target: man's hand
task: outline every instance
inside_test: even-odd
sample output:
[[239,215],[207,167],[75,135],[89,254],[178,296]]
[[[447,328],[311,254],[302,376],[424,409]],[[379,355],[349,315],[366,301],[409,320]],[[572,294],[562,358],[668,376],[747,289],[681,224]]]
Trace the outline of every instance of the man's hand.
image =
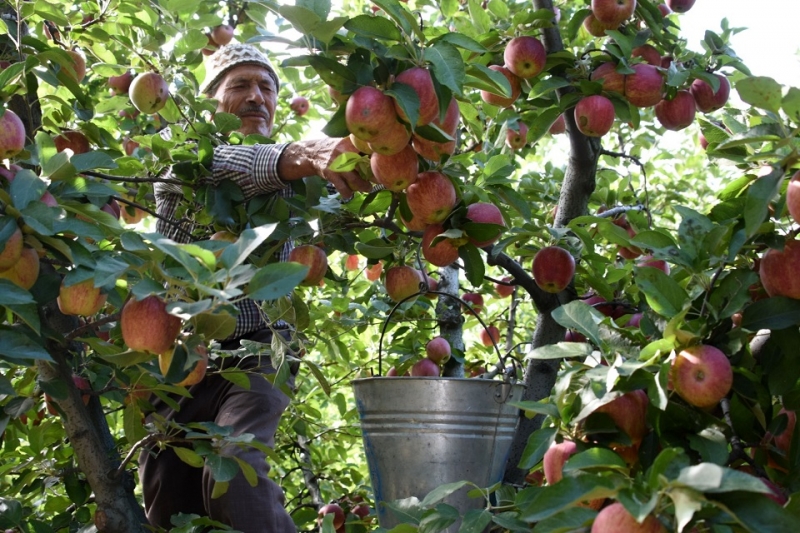
[[284,151],[278,163],[278,174],[284,181],[290,181],[313,175],[318,175],[333,185],[343,198],[348,199],[352,197],[354,191],[369,192],[374,185],[362,178],[356,171],[340,172],[335,172],[329,169],[334,160],[342,154],[348,152],[359,153],[348,138],[324,138],[291,143]]

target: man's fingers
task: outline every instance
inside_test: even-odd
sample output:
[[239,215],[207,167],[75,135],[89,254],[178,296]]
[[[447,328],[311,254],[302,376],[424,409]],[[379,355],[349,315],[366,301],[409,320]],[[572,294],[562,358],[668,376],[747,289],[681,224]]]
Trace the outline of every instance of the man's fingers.
[[361,192],[369,192],[372,188],[372,184],[364,179],[356,172],[347,172],[342,174],[343,175],[351,189],[357,190]]
[[329,175],[327,181],[335,187],[337,191],[344,199],[348,199],[352,198],[353,194],[352,190],[346,181],[337,174],[332,174],[334,175]]

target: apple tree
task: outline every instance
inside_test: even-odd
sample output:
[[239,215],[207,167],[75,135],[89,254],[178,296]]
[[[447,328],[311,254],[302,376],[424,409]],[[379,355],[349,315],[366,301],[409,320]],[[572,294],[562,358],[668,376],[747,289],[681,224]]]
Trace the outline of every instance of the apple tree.
[[[730,47],[731,27],[707,32],[700,53],[681,40],[680,19],[694,2],[513,2],[468,0],[280,3],[194,0],[93,2],[4,3],[0,25],[0,84],[4,113],[0,120],[0,305],[5,311],[0,329],[2,472],[0,526],[13,531],[64,531],[94,526],[101,531],[145,531],[135,458],[143,449],[173,446],[189,465],[210,468],[220,493],[235,475],[250,477],[251,468],[217,453],[227,444],[265,448],[299,530],[364,531],[377,527],[349,381],[377,373],[515,378],[527,388],[506,474],[483,509],[464,518],[464,530],[555,531],[791,531],[795,522],[800,440],[794,438],[800,376],[792,360],[800,322],[796,225],[799,220],[797,133],[800,91],[752,74]],[[292,324],[295,337],[266,346],[245,342],[241,352],[268,351],[279,370],[272,380],[285,385],[291,363],[300,363],[300,376],[273,450],[212,423],[184,427],[147,415],[153,394],[168,402],[208,370],[240,385],[249,379],[234,368],[220,370],[219,340],[234,330],[234,303],[241,298],[261,299],[266,316]],[[381,187],[346,202],[313,176],[294,184],[292,198],[257,197],[244,204],[238,186],[209,179],[214,146],[224,143],[288,142],[320,133],[353,139],[354,150],[332,163],[338,169],[356,169]],[[232,39],[264,45],[279,66],[283,83],[272,140],[236,134],[240,121],[197,94],[205,57]],[[184,245],[155,233],[154,184],[169,180],[196,203],[177,216],[201,229]],[[444,530],[459,512],[432,498],[405,504],[405,531]],[[175,516],[176,530],[225,528],[205,516]],[[299,248],[291,263],[272,263],[273,252],[290,238]]]

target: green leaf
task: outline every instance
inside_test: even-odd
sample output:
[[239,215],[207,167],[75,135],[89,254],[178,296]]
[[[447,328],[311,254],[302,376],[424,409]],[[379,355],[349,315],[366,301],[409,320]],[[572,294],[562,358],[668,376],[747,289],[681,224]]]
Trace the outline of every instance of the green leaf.
[[749,531],[761,533],[784,533],[797,530],[797,517],[787,509],[782,507],[766,496],[760,496],[745,492],[734,492],[715,496],[710,500],[721,506]]
[[689,298],[685,290],[674,280],[665,274],[662,270],[652,267],[634,267],[634,278],[636,283],[644,293],[648,303],[653,310],[664,317],[671,318],[680,313]]
[[271,263],[258,270],[251,280],[246,292],[250,298],[257,300],[274,300],[282,296],[288,295],[305,277],[308,271],[307,266],[292,262]]
[[781,85],[771,77],[755,76],[742,79],[735,86],[741,99],[745,102],[759,108],[778,113],[781,107],[782,95]]
[[398,28],[389,20],[383,17],[366,15],[359,15],[344,23],[344,27],[348,30],[360,36],[382,40],[387,40],[398,41],[402,40],[402,34]]
[[478,287],[482,284],[485,273],[485,264],[478,248],[469,243],[458,248],[459,253],[459,257],[463,260],[467,279],[473,286]]
[[744,310],[741,327],[751,331],[757,331],[761,329],[779,330],[800,324],[800,300],[779,296],[761,300],[752,303]]
[[582,507],[571,507],[564,510],[537,523],[531,532],[536,533],[568,533],[576,531],[583,531],[588,530],[588,526],[594,519],[598,513],[594,510]]
[[[561,325],[568,329],[575,329],[583,334],[597,346],[602,346],[599,325],[604,318],[604,315],[589,305],[579,300],[578,299],[561,306],[552,312],[553,319]],[[582,344],[580,343],[563,343],[566,344]]]
[[280,15],[290,22],[296,30],[304,34],[310,34],[321,21],[320,17],[312,11],[306,8],[297,6],[289,6],[285,5],[278,8]]
[[518,402],[510,402],[511,405],[524,411],[554,417],[559,417],[558,406],[548,402],[524,401],[520,401]]
[[429,507],[442,501],[450,495],[459,490],[470,483],[467,481],[459,481],[457,482],[449,483],[441,485],[429,492],[419,504],[424,507]]
[[747,193],[744,216],[746,233],[748,237],[752,237],[758,230],[768,215],[769,207],[770,202],[777,196],[781,181],[783,176],[783,172],[777,168],[773,168],[771,172],[767,175],[760,177],[752,183],[748,189]]
[[527,522],[538,522],[556,514],[565,508],[584,501],[612,496],[617,492],[611,480],[592,475],[583,475],[576,477],[565,477],[556,484],[545,487],[534,495],[530,500],[521,505],[519,518]]
[[420,103],[419,97],[416,91],[409,85],[398,82],[392,84],[391,88],[385,91],[386,94],[394,98],[396,102],[401,108],[408,118],[407,120],[409,124],[416,125],[419,117]]
[[464,515],[463,521],[461,526],[459,529],[459,533],[482,533],[485,529],[492,521],[493,514],[485,509],[469,509]]
[[238,464],[246,480],[251,487],[256,487],[258,483],[258,476],[253,466],[238,457],[234,456],[234,458]]
[[476,32],[479,34],[483,34],[489,31],[492,27],[492,21],[490,17],[480,0],[469,0],[468,5],[469,13],[471,20]]
[[797,124],[800,124],[800,89],[794,87],[790,87],[787,92],[787,94],[783,97],[781,105],[784,111],[789,118]]
[[576,470],[586,470],[596,468],[615,468],[623,470],[630,469],[626,462],[616,453],[609,449],[597,447],[576,454],[570,457],[565,465],[563,470],[565,473]]
[[5,360],[34,360],[38,359],[52,361],[51,357],[44,347],[38,344],[15,328],[7,326],[0,326],[0,356],[4,356]]
[[440,41],[445,41],[458,47],[476,53],[484,53],[488,50],[482,44],[463,34],[459,33],[449,32],[437,37],[430,42],[434,43]]
[[198,468],[202,468],[205,463],[204,459],[198,454],[193,450],[185,447],[176,446],[172,448],[172,449],[181,461],[193,467]]
[[250,390],[250,379],[248,373],[243,371],[233,370],[224,370],[219,373],[221,377],[241,388],[246,390]]
[[244,230],[239,237],[237,241],[226,247],[220,258],[221,262],[226,268],[231,269],[238,265],[242,264],[274,231],[278,224],[272,223]]
[[313,362],[308,360],[304,360],[303,363],[306,365],[317,380],[320,386],[327,396],[330,396],[331,391],[331,387],[320,368]]
[[212,454],[205,457],[205,464],[210,470],[213,478],[217,483],[224,482],[228,482],[235,477],[239,470],[237,462],[233,459],[229,457],[221,456],[216,454]]
[[555,437],[557,433],[557,428],[553,427],[539,429],[531,434],[519,462],[518,467],[523,470],[528,470],[538,464],[542,459],[546,451],[555,441]]
[[355,248],[358,253],[369,259],[381,259],[389,256],[394,253],[395,249],[394,246],[382,240],[383,239],[372,239],[365,243],[359,242],[355,243]]
[[560,359],[578,357],[582,358],[586,357],[592,353],[593,349],[591,345],[586,343],[572,342],[561,342],[554,344],[541,346],[533,350],[526,355],[525,359],[545,360],[548,359]]
[[444,41],[440,41],[425,49],[424,54],[424,59],[432,64],[432,69],[437,81],[452,90],[454,94],[459,95],[463,94],[461,88],[465,78],[465,66],[462,58],[457,48],[451,44]]
[[527,136],[527,142],[531,144],[535,143],[544,136],[561,113],[560,109],[556,107],[552,107],[541,112],[529,125],[529,130]]
[[758,478],[743,472],[727,468],[711,463],[701,463],[682,469],[676,482],[683,485],[705,493],[719,493],[737,491],[745,491],[769,494],[770,489]]

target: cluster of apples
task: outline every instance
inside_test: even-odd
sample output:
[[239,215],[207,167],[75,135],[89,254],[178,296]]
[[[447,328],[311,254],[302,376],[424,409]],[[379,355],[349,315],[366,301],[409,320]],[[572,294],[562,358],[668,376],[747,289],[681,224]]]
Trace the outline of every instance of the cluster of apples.
[[[800,241],[793,237],[785,239],[783,250],[770,248],[762,257],[758,264],[758,270],[761,283],[766,292],[770,297],[777,296],[782,296],[795,299],[800,299],[800,281],[797,276],[798,268],[800,268]],[[790,216],[795,223],[800,223],[800,171],[796,171],[790,179],[786,194],[786,206]]]

